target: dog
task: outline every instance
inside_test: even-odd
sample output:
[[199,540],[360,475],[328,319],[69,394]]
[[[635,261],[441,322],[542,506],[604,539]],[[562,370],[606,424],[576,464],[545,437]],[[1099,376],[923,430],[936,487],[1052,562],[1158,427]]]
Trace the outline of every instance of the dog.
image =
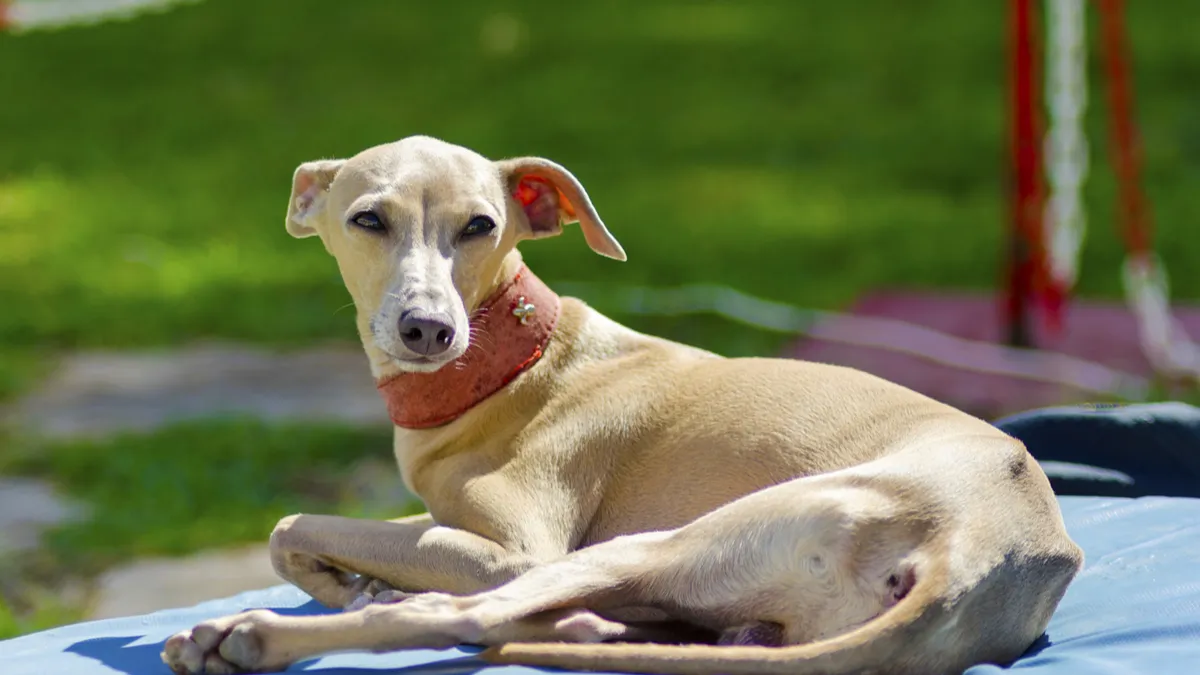
[[429,513],[392,522],[299,514],[282,519],[270,537],[271,558],[279,574],[324,604],[348,609],[339,615],[294,617],[258,610],[206,622],[167,640],[162,659],[180,675],[274,670],[328,652],[484,644],[495,662],[653,673],[952,674],[978,663],[1009,663],[1036,641],[1082,563],[1082,552],[1068,535],[1047,478],[1020,442],[983,421],[881,378],[848,368],[783,359],[731,359],[626,329],[578,300],[556,295],[522,263],[517,243],[556,235],[577,222],[588,246],[599,255],[623,261],[626,253],[601,220],[585,188],[566,168],[533,156],[493,161],[463,147],[417,135],[366,150],[349,159],[306,162],[295,170],[286,223],[293,237],[318,237],[336,261],[357,309],[357,328],[395,429],[394,452],[406,485],[425,502]]

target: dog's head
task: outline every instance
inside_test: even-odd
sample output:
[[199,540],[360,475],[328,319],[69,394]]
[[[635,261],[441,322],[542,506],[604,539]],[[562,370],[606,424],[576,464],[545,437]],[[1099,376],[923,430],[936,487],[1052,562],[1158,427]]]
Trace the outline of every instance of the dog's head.
[[504,279],[506,259],[519,241],[558,235],[566,223],[579,222],[588,245],[601,255],[624,261],[625,252],[603,224],[582,185],[568,170],[546,159],[531,157],[492,161],[472,151],[428,137],[416,136],[366,150],[350,159],[309,161],[296,168],[287,215],[287,231],[295,237],[319,236],[338,263],[345,284],[357,308],[359,329],[376,369],[431,372],[461,357],[470,345],[469,316]]

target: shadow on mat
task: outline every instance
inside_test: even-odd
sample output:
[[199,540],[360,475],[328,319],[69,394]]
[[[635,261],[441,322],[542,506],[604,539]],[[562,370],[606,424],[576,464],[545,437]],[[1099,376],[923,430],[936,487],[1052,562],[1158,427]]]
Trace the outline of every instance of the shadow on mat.
[[[65,651],[96,660],[110,669],[131,675],[170,675],[170,671],[159,657],[166,640],[150,644],[130,646],[132,642],[139,640],[142,636],[124,636],[85,639],[71,645]],[[374,668],[333,666],[325,667],[316,665],[314,660],[303,661],[290,667],[284,672],[300,672],[324,675],[469,675],[483,671],[488,665],[470,654],[431,662],[388,668]]]
[[[93,638],[81,640],[67,647],[65,651],[95,660],[112,670],[132,675],[170,675],[170,671],[160,658],[166,639],[150,644],[130,645],[144,637],[140,635],[126,636]],[[488,665],[471,655],[465,655],[432,662],[384,668],[343,667],[335,666],[324,667],[315,665],[315,660],[308,660],[291,666],[286,672],[301,672],[325,675],[379,675],[386,672],[395,675],[468,675],[482,671]],[[281,615],[296,616],[309,616],[333,613],[337,611],[325,607],[313,600],[298,607],[271,607],[265,608]],[[464,649],[470,652],[481,651],[477,649]],[[259,607],[245,607],[243,611]]]

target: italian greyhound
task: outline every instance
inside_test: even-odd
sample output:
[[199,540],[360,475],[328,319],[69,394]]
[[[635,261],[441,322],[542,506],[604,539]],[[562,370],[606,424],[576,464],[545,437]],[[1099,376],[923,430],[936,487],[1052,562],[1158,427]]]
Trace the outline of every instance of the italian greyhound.
[[785,359],[730,359],[624,328],[576,299],[557,296],[525,266],[515,246],[522,241],[559,235],[566,224],[578,223],[588,246],[601,256],[626,259],[580,182],[567,169],[544,158],[490,160],[465,148],[418,135],[366,150],[350,159],[306,162],[295,171],[286,222],[293,237],[318,237],[336,261],[357,309],[357,328],[395,429],[394,451],[405,483],[427,506],[429,513],[392,522],[297,514],[283,519],[270,537],[271,556],[278,574],[341,614],[301,617],[256,610],[203,623],[166,641],[162,658],[180,675],[272,671],[327,652],[488,645],[484,656],[494,662],[650,673],[956,674],[976,663],[1011,663],[1037,639],[1082,563],[1082,550],[1069,538],[1049,482],[1020,442],[976,418],[893,383],[853,369]]

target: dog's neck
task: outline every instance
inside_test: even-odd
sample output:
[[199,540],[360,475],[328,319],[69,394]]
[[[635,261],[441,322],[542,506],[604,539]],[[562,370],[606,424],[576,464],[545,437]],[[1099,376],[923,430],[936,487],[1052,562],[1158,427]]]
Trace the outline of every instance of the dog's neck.
[[386,404],[390,418],[396,426],[408,429],[427,429],[450,423],[484,400],[502,389],[540,359],[557,323],[560,311],[560,298],[526,267],[522,264],[513,277],[499,287],[471,316],[471,345],[461,358],[432,373],[404,372],[380,379],[376,385]]

